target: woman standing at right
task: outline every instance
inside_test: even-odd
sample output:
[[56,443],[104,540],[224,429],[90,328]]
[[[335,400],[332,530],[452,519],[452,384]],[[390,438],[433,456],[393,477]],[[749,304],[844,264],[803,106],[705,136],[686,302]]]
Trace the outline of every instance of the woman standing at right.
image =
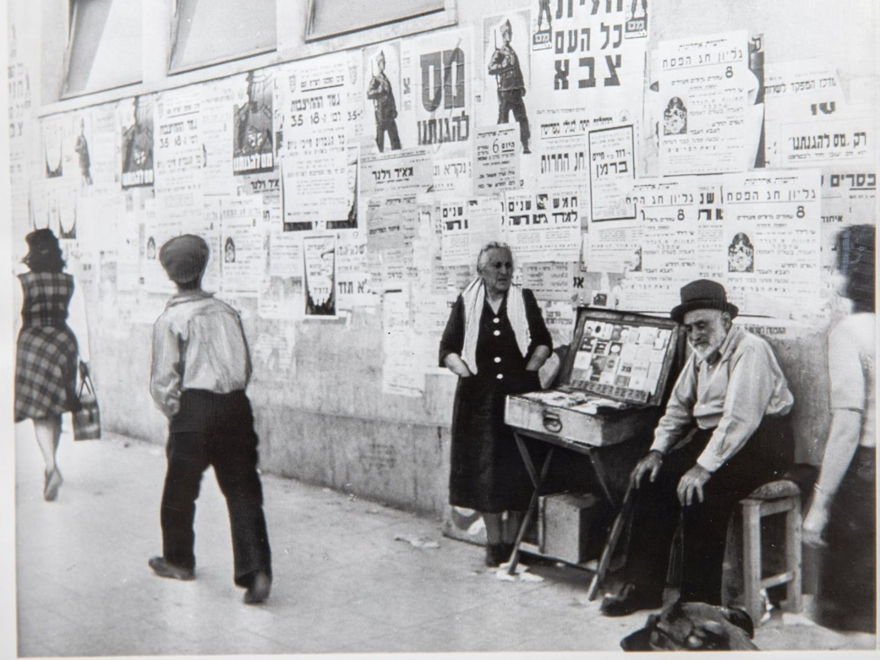
[[823,548],[818,599],[818,623],[839,630],[875,632],[875,529],[875,418],[876,414],[875,381],[875,228],[871,225],[858,225],[844,228],[836,238],[837,266],[844,279],[841,293],[852,301],[852,312],[833,328],[828,338],[828,356],[832,418],[819,476],[810,506],[804,521],[804,539],[806,543]]

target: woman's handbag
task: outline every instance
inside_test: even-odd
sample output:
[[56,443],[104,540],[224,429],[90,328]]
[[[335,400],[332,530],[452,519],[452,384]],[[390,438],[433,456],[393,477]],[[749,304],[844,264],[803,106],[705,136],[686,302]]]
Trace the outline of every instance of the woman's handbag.
[[74,439],[78,441],[83,440],[100,439],[101,435],[100,416],[99,408],[94,386],[90,377],[88,367],[84,362],[80,362],[80,370],[81,378],[78,396],[80,409],[74,413],[73,418]]

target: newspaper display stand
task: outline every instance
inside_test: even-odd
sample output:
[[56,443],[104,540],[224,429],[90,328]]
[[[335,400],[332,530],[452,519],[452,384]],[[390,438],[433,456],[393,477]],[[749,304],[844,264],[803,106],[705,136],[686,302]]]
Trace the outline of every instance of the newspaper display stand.
[[[588,456],[603,498],[615,509],[619,507],[625,484],[613,483],[609,478],[606,461],[616,447],[637,439],[649,444],[672,375],[681,355],[680,328],[673,320],[614,310],[579,307],[571,345],[561,367],[556,389],[507,396],[505,408],[505,421],[512,429],[517,446],[534,487],[532,498],[519,530],[509,566],[512,575],[515,571],[520,549],[543,555],[543,543],[527,544],[522,540],[537,509],[538,500],[555,448],[560,447]],[[634,450],[622,462],[617,451],[615,470],[618,482],[624,480],[642,451],[631,442]],[[551,445],[539,470],[534,464],[524,438],[532,438]]]

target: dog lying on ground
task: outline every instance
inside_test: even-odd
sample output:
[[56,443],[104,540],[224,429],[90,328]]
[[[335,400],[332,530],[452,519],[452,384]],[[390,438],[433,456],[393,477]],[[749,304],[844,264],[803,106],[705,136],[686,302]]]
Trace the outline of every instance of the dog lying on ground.
[[737,608],[722,607],[700,602],[686,602],[676,601],[663,609],[660,614],[653,614],[649,616],[645,626],[624,638],[620,644],[624,651],[682,650],[700,651],[707,650],[758,650],[751,640],[754,633],[753,622],[746,612]]

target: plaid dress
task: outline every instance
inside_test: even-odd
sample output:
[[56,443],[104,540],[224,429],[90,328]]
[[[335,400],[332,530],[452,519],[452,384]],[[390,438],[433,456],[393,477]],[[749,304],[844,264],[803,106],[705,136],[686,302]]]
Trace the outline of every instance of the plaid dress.
[[22,313],[23,325],[17,340],[15,380],[15,421],[52,417],[78,408],[76,389],[78,358],[78,348],[75,336],[66,323],[68,306],[73,292],[73,276],[63,273],[41,272],[29,272],[19,276],[24,294]]

